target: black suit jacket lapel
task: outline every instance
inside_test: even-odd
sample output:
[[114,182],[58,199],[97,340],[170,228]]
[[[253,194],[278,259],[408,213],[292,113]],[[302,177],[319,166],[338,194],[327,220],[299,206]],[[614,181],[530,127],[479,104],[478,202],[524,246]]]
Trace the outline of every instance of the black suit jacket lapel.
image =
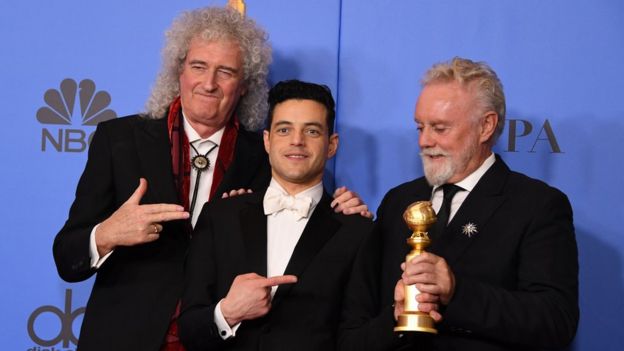
[[264,197],[264,192],[250,195],[246,206],[241,209],[239,218],[241,226],[248,272],[254,272],[265,277],[267,273],[267,218],[263,210],[262,200]]
[[[322,249],[325,244],[336,232],[340,228],[340,224],[332,216],[330,204],[332,198],[325,192],[316,207],[295,247],[285,271],[284,275],[293,275],[300,277],[319,251]],[[278,304],[281,299],[288,295],[294,284],[279,285],[273,300],[273,305]]]
[[180,203],[175,187],[172,172],[172,166],[166,118],[155,120],[140,120],[138,128],[135,128],[135,136],[138,161],[148,181],[148,190],[143,200],[156,203]]
[[[486,172],[465,200],[449,224],[445,233],[432,248],[436,254],[443,256],[449,264],[453,264],[470,245],[479,239],[479,232],[485,228],[489,220],[496,211],[499,206],[504,202],[503,188],[510,170],[498,156],[493,166]],[[471,234],[468,230],[469,226],[475,229]]]

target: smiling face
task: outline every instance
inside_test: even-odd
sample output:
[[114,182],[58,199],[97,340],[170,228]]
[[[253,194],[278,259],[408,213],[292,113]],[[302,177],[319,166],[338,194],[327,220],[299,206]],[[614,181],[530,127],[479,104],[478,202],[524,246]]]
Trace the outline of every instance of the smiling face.
[[476,170],[491,153],[490,147],[488,142],[496,126],[497,115],[491,111],[480,113],[473,94],[458,83],[437,83],[426,85],[423,89],[416,105],[415,118],[419,132],[419,143],[425,176],[431,185],[439,185],[459,182]]
[[275,105],[271,124],[269,130],[264,132],[264,145],[269,157],[272,169],[272,176],[289,194],[293,195],[306,189],[320,182],[323,176],[326,160],[334,156],[338,145],[338,134],[329,135],[327,121],[327,111],[323,105],[313,100],[290,99]]
[[208,137],[223,127],[231,117],[235,109],[239,99],[245,92],[243,65],[241,50],[237,43],[227,40],[206,41],[200,38],[195,38],[191,41],[179,78],[182,109],[191,126],[204,138]]

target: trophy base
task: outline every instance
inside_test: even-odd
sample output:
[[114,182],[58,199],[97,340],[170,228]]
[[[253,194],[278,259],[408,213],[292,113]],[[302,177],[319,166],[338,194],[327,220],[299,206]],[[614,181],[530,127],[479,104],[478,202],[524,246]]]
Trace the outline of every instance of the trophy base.
[[428,333],[437,334],[437,331],[434,326],[434,321],[429,315],[422,312],[407,312],[398,316],[397,326],[394,329],[395,332],[424,332]]

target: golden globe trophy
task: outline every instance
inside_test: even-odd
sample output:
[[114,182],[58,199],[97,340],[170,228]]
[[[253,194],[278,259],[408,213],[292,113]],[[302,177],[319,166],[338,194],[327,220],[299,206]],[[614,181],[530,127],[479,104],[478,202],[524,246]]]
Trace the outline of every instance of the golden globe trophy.
[[[406,241],[412,248],[411,252],[406,256],[406,262],[408,262],[425,251],[423,250],[430,245],[430,240],[428,236],[427,229],[436,222],[436,215],[429,201],[419,201],[408,206],[403,215],[404,220],[413,233]],[[405,285],[404,312],[398,318],[397,325],[394,329],[395,332],[409,332],[413,331],[437,334],[434,324],[434,320],[426,313],[419,311],[416,296],[420,293],[415,285]]]
[[244,1],[242,0],[228,0],[228,6],[236,10],[243,16],[245,16],[246,12],[246,6]]

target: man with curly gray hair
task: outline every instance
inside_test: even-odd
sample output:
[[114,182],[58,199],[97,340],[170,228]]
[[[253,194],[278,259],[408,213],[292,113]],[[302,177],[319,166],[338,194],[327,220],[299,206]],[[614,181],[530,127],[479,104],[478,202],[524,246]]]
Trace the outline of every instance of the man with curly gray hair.
[[267,77],[271,54],[266,33],[252,20],[229,8],[203,8],[184,13],[175,20],[166,35],[162,69],[148,102],[146,113],[101,123],[93,137],[85,170],[81,178],[68,220],[55,239],[54,256],[60,276],[67,281],[82,281],[97,273],[82,325],[79,346],[80,350],[152,350],[177,348],[175,324],[176,306],[182,290],[183,266],[192,228],[203,204],[231,189],[262,189],[268,185],[270,173],[267,157],[263,149],[261,136],[253,131],[262,127],[266,115]]
[[[235,113],[243,126],[249,130],[258,130],[263,127],[267,109],[266,97],[268,90],[267,80],[268,66],[271,61],[271,50],[265,32],[250,19],[242,16],[237,12],[228,8],[206,8],[200,10],[184,13],[176,20],[166,34],[167,40],[163,53],[163,62],[162,69],[146,105],[148,115],[152,118],[162,118],[173,100],[181,94],[184,100],[184,88],[181,78],[185,72],[185,63],[191,63],[189,57],[190,49],[197,49],[201,42],[227,41],[235,44],[241,65],[237,70],[235,79],[239,89],[228,107],[234,111],[223,111],[230,114]],[[188,109],[192,103],[190,99],[182,106]],[[214,77],[219,79],[220,75]]]

